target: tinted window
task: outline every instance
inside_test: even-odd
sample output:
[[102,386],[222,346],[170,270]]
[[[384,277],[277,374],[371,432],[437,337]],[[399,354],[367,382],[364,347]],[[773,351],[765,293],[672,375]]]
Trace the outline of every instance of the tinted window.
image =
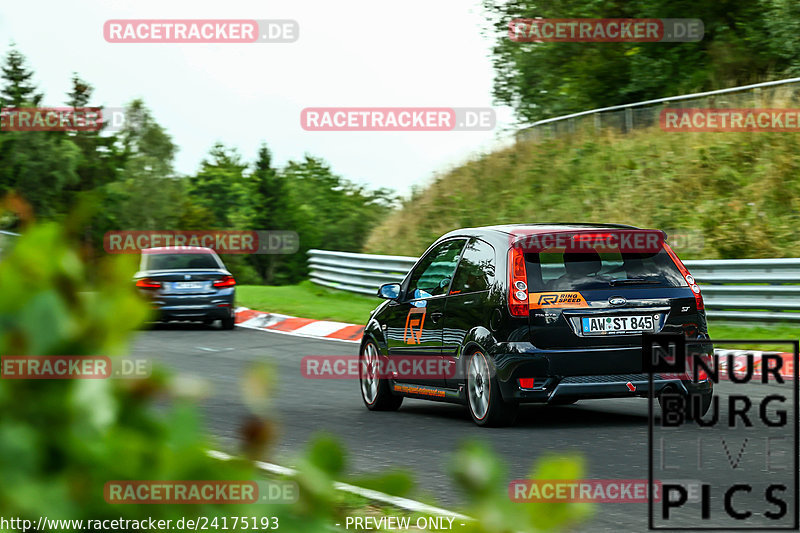
[[412,273],[407,294],[409,299],[424,298],[444,294],[448,288],[457,264],[458,259],[465,242],[462,238],[454,241],[447,241],[434,248],[417,266]]
[[479,240],[472,240],[467,246],[460,262],[452,285],[450,294],[466,293],[487,290],[493,281],[495,273],[495,250],[488,244]]
[[684,279],[666,252],[662,250],[657,253],[624,253],[609,251],[599,252],[593,249],[573,252],[562,249],[552,249],[539,253],[525,253],[529,292],[608,288],[612,286],[621,288],[628,287],[676,287],[685,285]]
[[221,268],[214,256],[208,253],[166,253],[160,254],[145,254],[143,257],[143,270],[161,270],[184,269],[216,269]]

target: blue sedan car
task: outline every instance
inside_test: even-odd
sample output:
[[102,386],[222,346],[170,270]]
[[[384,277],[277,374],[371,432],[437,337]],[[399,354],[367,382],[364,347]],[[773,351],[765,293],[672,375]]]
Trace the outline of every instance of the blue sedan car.
[[201,247],[161,247],[142,250],[139,270],[134,277],[135,284],[141,293],[147,297],[158,312],[158,321],[201,321],[208,324],[220,319],[223,329],[230,330],[235,326],[235,314],[234,307],[236,282],[219,257],[212,249]]

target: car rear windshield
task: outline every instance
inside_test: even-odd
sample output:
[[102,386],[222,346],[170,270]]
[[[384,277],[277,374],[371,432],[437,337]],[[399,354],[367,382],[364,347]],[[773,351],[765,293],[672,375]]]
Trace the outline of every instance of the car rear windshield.
[[141,270],[171,270],[194,269],[217,269],[221,268],[213,254],[207,253],[158,253],[154,254],[143,254]]
[[580,252],[569,251],[563,249],[549,249],[542,252],[525,254],[529,292],[570,290],[637,287],[678,287],[686,284],[680,272],[664,249],[656,253],[624,253],[606,250],[599,252],[593,248],[580,250]]

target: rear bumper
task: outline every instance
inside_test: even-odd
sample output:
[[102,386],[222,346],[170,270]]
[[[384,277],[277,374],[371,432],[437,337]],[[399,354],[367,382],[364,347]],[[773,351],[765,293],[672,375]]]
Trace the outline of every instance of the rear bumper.
[[[508,343],[503,348],[512,348],[494,355],[497,382],[504,400],[525,403],[553,403],[565,400],[606,398],[647,397],[650,391],[650,376],[642,371],[642,347],[624,347],[572,350],[538,350],[529,343]],[[709,381],[694,383],[687,380],[669,378],[656,374],[652,377],[654,393],[659,394],[667,385],[684,394],[710,394],[713,390],[713,383]],[[520,388],[519,378],[534,378],[533,388]],[[708,350],[714,350],[709,343]]]
[[[522,389],[515,383],[500,383],[501,393],[504,399],[525,403],[555,403],[572,400],[613,398],[648,397],[650,389],[650,383],[647,375],[597,375],[599,376],[584,376],[593,380],[576,382],[570,378],[565,378],[560,381],[554,378],[543,386],[530,390]],[[653,386],[654,394],[658,395],[667,386],[676,391],[685,394],[709,394],[713,391],[711,382],[695,384],[687,381],[667,379],[661,379],[654,375]]]
[[227,318],[233,316],[235,291],[231,289],[227,291],[221,291],[213,295],[181,295],[157,296],[152,299],[151,304],[156,314],[156,319],[161,321],[178,320],[211,320]]

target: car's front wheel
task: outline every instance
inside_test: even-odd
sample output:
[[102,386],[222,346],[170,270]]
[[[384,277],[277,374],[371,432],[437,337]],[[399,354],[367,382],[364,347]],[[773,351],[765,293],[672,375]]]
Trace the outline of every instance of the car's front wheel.
[[487,357],[482,352],[478,351],[470,355],[466,363],[467,367],[467,391],[468,407],[474,422],[480,426],[493,427],[511,425],[515,420],[519,407],[518,403],[507,402],[503,401],[497,382],[491,371],[491,366]]
[[363,346],[359,358],[359,375],[362,398],[368,409],[378,411],[398,410],[403,401],[403,397],[391,394],[389,381],[380,377],[380,355],[377,347],[373,341],[367,341]]

